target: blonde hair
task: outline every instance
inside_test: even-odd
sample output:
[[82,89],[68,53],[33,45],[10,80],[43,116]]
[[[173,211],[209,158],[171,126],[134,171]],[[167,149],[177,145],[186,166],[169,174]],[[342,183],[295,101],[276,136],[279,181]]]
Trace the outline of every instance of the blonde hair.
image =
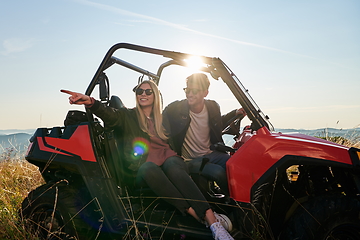
[[[160,95],[160,92],[157,86],[153,81],[149,80],[145,80],[137,85],[134,92],[141,86],[147,82],[150,86],[152,90],[154,95],[154,99],[152,111],[152,115],[157,136],[163,140],[167,140],[169,138],[164,134],[164,129],[162,123],[162,103]],[[147,124],[146,117],[140,106],[138,101],[136,97],[136,111],[139,123],[141,130],[142,130],[152,136],[152,135],[149,131],[148,125]]]

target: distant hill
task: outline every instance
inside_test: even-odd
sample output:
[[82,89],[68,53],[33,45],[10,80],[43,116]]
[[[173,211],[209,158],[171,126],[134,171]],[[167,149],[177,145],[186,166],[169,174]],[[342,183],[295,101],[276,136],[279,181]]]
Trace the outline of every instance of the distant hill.
[[31,134],[23,133],[17,133],[13,134],[5,135],[0,135],[0,161],[8,156],[9,156],[17,158],[22,156],[26,151],[29,144],[29,140],[32,135]]
[[[308,130],[304,129],[284,129],[278,128],[280,129],[275,129],[275,132],[288,133],[299,133],[311,136],[320,137],[331,137],[340,136],[346,138],[350,140],[360,141],[360,128],[346,129],[325,128],[319,129]],[[224,135],[223,137],[226,144],[227,145],[231,146],[234,142],[233,137],[229,135]]]
[[18,133],[25,133],[30,134],[32,135],[35,131],[37,129],[11,129],[1,130],[0,128],[0,135],[6,135]]
[[331,136],[339,136],[347,138],[356,138],[360,137],[360,128],[346,129],[325,128],[324,128],[320,129],[311,130],[301,129],[276,129],[276,132],[288,133],[291,132],[296,132],[312,136],[322,137]]

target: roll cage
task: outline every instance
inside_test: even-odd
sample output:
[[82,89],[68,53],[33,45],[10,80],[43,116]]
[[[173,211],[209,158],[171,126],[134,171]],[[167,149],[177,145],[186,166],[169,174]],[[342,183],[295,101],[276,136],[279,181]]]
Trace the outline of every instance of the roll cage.
[[[220,58],[200,56],[178,52],[163,50],[125,43],[118,43],[111,47],[105,56],[88,87],[85,94],[90,96],[96,85],[99,85],[100,97],[101,101],[105,102],[109,102],[109,91],[108,87],[109,83],[104,71],[112,66],[112,65],[117,64],[147,76],[157,84],[159,83],[163,71],[167,66],[176,65],[187,67],[186,59],[193,57],[200,58],[204,65],[199,70],[209,73],[213,78],[217,80],[220,78],[224,81],[235,97],[246,112],[248,117],[252,123],[250,128],[255,131],[261,128],[265,127],[270,131],[274,131],[274,129],[268,118],[260,109],[250,95],[247,90],[236,76],[224,62]],[[157,55],[160,55],[169,60],[160,65],[156,73],[154,73],[145,69],[118,58],[113,55],[119,49],[124,49]],[[87,116],[92,119],[91,113],[87,109]]]

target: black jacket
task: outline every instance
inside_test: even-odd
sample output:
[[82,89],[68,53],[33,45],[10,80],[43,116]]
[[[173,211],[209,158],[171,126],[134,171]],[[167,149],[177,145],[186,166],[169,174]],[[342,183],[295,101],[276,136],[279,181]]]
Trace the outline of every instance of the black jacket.
[[[186,99],[180,101],[176,101],[170,104],[164,109],[163,114],[163,124],[167,133],[169,136],[169,142],[171,147],[181,156],[181,151],[185,136],[190,124],[189,107]],[[221,117],[220,108],[218,103],[212,100],[205,100],[205,104],[207,108],[209,117],[210,139],[211,145],[219,142],[223,143],[222,134],[223,127],[223,123],[226,123],[230,119],[235,116],[236,109]]]
[[119,151],[121,155],[121,159],[126,160],[122,162],[125,170],[126,169],[136,172],[141,165],[146,161],[147,157],[147,152],[145,151],[141,154],[140,150],[146,150],[146,144],[149,150],[149,143],[150,139],[149,135],[141,130],[139,124],[135,109],[129,109],[125,108],[121,109],[117,109],[109,107],[106,107],[99,102],[100,101],[95,101],[94,105],[90,109],[92,113],[99,117],[103,120],[106,127],[112,128],[116,131],[116,135]]

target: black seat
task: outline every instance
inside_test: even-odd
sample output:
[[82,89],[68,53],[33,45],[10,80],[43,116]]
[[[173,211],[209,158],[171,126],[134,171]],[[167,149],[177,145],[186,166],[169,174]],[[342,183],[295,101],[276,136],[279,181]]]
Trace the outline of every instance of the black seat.
[[113,95],[113,97],[112,95],[109,101],[109,106],[117,109],[125,108],[125,106],[121,100],[118,96]]

